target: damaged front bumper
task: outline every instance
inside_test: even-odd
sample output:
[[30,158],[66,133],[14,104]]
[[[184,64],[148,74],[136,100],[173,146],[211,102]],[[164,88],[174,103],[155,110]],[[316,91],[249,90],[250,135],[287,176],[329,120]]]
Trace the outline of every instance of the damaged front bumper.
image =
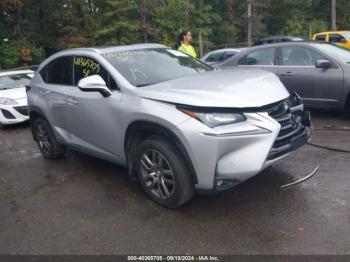
[[305,144],[311,139],[312,131],[312,125],[311,121],[310,112],[306,111],[303,111],[303,105],[301,100],[299,96],[295,93],[286,101],[284,101],[269,109],[268,112],[269,116],[271,117],[279,123],[281,127],[277,137],[268,155],[267,160],[272,160],[284,155],[299,148]]
[[309,112],[304,112],[302,103],[300,99],[297,95],[293,94],[288,99],[260,108],[245,110],[246,121],[240,123],[217,127],[211,129],[207,128],[197,120],[191,119],[182,123],[179,127],[180,131],[179,133],[185,136],[182,140],[191,158],[197,177],[197,183],[195,186],[198,191],[209,193],[228,189],[239,184],[248,179],[256,175],[266,168],[308,142],[312,133],[312,126]]

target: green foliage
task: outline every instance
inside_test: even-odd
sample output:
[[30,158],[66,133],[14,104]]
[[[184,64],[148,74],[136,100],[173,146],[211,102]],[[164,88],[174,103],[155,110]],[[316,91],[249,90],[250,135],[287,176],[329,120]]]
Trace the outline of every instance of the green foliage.
[[[193,44],[196,49],[199,45],[198,38],[201,33],[204,50],[233,46],[237,43],[247,43],[247,0],[49,0],[0,0],[0,67],[5,68],[20,66],[26,64],[38,64],[44,58],[61,49],[85,46],[100,46],[139,43],[144,41],[160,43],[173,47],[177,45],[177,35],[183,30],[190,30],[193,34]],[[252,0],[252,32],[253,40],[266,36],[279,34],[308,36],[310,27],[313,33],[329,30],[330,24],[330,0]],[[339,29],[350,29],[350,0],[337,0],[337,24]],[[20,53],[25,49],[29,49],[30,57],[24,60]],[[7,43],[2,39],[8,39]]]
[[[8,42],[4,42],[0,44],[0,58],[1,56],[0,64],[0,68],[12,68],[21,66],[25,66],[31,64],[37,64],[41,62],[45,57],[43,49],[37,47],[31,44],[24,40],[16,42],[10,40]],[[30,61],[25,61],[21,55],[21,50],[24,48],[28,49],[30,53]]]
[[141,27],[138,11],[138,6],[136,1],[120,0],[106,0],[102,8],[101,12],[103,15],[101,18],[101,24],[100,28],[96,31],[95,38],[97,44],[102,45],[130,44],[140,41],[141,36],[140,35]]
[[0,64],[0,68],[11,68],[15,67],[19,65],[21,61],[20,58],[20,51],[15,45],[8,43],[4,43],[0,44],[0,55],[1,59]]

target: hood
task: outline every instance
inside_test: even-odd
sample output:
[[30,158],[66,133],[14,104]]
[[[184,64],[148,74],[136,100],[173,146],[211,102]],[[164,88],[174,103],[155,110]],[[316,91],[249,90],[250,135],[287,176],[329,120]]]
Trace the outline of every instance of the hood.
[[26,91],[25,87],[19,87],[17,88],[10,89],[0,90],[0,97],[8,98],[16,100],[18,99],[27,98]]
[[230,69],[206,72],[198,74],[175,79],[153,85],[138,88],[136,91],[139,96],[146,98],[174,103],[203,107],[230,107],[236,108],[259,107],[279,101],[288,97],[289,93],[276,75],[266,71],[258,69]]

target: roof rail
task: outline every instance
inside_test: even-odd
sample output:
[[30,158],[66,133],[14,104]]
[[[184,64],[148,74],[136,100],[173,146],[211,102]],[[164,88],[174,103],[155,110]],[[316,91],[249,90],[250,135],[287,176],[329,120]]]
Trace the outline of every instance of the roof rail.
[[38,65],[32,65],[30,66],[20,67],[8,69],[0,69],[0,72],[3,72],[17,70],[24,70],[32,68],[36,68],[33,70],[36,71],[34,70],[40,66]]

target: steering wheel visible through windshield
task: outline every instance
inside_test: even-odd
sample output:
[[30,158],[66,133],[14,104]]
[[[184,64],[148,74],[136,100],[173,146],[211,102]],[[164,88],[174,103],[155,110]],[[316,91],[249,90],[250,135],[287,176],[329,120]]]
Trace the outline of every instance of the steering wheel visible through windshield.
[[119,51],[102,54],[103,57],[107,59],[133,86],[140,87],[155,84],[177,78],[200,73],[206,71],[211,71],[215,69],[179,51],[171,49],[160,48],[158,49],[143,49],[137,50]]

